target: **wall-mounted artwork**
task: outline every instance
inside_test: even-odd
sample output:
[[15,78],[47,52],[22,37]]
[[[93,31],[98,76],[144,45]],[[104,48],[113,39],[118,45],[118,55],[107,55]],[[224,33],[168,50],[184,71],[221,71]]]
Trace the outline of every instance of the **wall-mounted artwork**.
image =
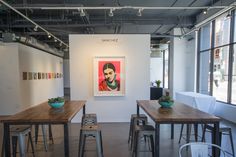
[[23,72],[23,80],[27,80],[27,72]]
[[31,80],[33,79],[33,73],[32,72],[28,72],[28,79]]
[[95,57],[94,60],[94,96],[124,96],[125,94],[125,57]]
[[42,79],[45,79],[45,73],[42,73]]
[[38,79],[41,79],[41,74],[42,73],[38,72]]
[[51,73],[48,73],[48,79],[51,79]]
[[37,73],[33,73],[33,76],[34,80],[37,80]]

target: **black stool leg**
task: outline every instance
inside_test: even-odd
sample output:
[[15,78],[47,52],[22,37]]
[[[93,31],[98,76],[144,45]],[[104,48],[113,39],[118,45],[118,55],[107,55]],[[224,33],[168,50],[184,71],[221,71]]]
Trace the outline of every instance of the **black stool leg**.
[[17,136],[12,136],[12,145],[13,157],[16,157],[17,145]]
[[38,131],[39,125],[36,124],[35,127],[35,144],[37,144],[38,140]]
[[232,132],[230,128],[229,133],[230,139],[232,151],[233,157],[235,157],[234,146],[233,141]]
[[150,136],[151,147],[152,153],[152,157],[154,157],[154,142],[153,135]]
[[35,153],[33,144],[31,132],[28,133],[29,137],[28,137],[30,142],[33,155],[33,157],[35,157]]
[[52,133],[52,128],[51,124],[48,125],[49,129],[49,141],[52,141],[52,144],[54,144],[54,141]]
[[181,124],[181,129],[180,133],[179,142],[178,143],[182,142],[181,141],[183,130],[184,124]]

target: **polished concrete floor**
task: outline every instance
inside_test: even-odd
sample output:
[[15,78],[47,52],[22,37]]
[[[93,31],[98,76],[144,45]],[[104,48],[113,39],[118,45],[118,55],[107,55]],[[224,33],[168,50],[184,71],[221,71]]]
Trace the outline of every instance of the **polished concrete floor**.
[[[127,141],[128,139],[129,123],[100,123],[100,125],[102,132],[103,139],[104,157],[131,157],[131,153]],[[180,130],[180,125],[175,125],[175,136],[174,140],[171,140],[170,135],[170,125],[161,125],[160,156],[163,157],[178,157],[178,151],[180,146],[186,142],[182,140],[180,145],[178,142]],[[35,147],[36,151],[36,157],[63,157],[64,153],[63,138],[63,127],[59,125],[53,125],[52,131],[53,129],[54,144],[49,144],[49,148],[48,153],[44,151],[43,143],[39,142]],[[72,157],[78,157],[78,152],[79,134],[80,124],[70,124],[70,153]],[[95,142],[92,140],[88,140],[86,147],[85,157],[96,157],[96,151]],[[143,147],[141,152],[139,153],[139,157],[150,157],[152,156],[150,152],[146,152],[147,148]],[[231,150],[229,146],[227,138],[229,137],[223,137],[227,139],[222,141],[222,147],[229,149],[230,152]],[[233,137],[236,137],[236,129],[235,124],[229,123],[233,129]],[[27,156],[32,156],[29,149]],[[210,137],[209,133],[206,137]],[[2,142],[2,137],[1,135],[0,139]],[[236,139],[233,141],[236,142]],[[229,156],[231,155],[226,155]],[[2,131],[1,134],[2,135]],[[42,138],[41,139],[42,142]]]

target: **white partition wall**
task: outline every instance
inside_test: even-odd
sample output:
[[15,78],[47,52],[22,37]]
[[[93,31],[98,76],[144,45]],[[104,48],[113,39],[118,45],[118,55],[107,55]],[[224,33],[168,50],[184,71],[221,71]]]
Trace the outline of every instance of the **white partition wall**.
[[[46,79],[44,78],[38,79],[33,79],[29,80],[29,72],[34,73],[62,73],[63,69],[63,59],[59,57],[52,55],[40,50],[31,47],[16,43],[1,43],[0,46],[0,108],[0,115],[10,115],[20,111],[34,105],[47,101],[47,99],[52,97],[63,96],[63,78]],[[23,81],[23,72],[27,74],[27,79]]]
[[[70,45],[70,76],[71,98],[73,100],[87,100],[86,111],[88,113],[97,113],[98,119],[101,122],[128,122],[132,113],[136,113],[136,99],[149,99],[150,95],[150,69],[149,71],[150,63],[150,35],[70,35],[69,39]],[[93,89],[94,82],[93,73],[93,61],[94,57],[102,57],[107,56],[111,57],[116,56],[125,56],[125,86],[126,84],[125,96],[94,96]],[[80,122],[80,114],[74,120],[74,122]]]

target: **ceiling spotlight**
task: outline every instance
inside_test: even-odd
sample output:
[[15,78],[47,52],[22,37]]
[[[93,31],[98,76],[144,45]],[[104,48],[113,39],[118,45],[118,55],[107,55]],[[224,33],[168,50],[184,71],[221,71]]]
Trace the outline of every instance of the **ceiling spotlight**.
[[48,32],[48,38],[51,38],[51,36]]
[[38,31],[38,27],[37,25],[34,27],[34,31]]
[[79,9],[80,13],[81,18],[82,17],[86,15],[85,14],[84,9]]
[[60,42],[59,46],[62,46],[62,42]]
[[54,42],[57,42],[57,40],[58,39],[54,38]]
[[203,14],[206,15],[208,12],[208,10],[203,10]]
[[107,14],[111,17],[113,17],[114,16],[113,11],[113,9],[110,9],[109,13]]
[[142,12],[143,10],[144,9],[140,8],[137,13],[137,16],[142,16]]

